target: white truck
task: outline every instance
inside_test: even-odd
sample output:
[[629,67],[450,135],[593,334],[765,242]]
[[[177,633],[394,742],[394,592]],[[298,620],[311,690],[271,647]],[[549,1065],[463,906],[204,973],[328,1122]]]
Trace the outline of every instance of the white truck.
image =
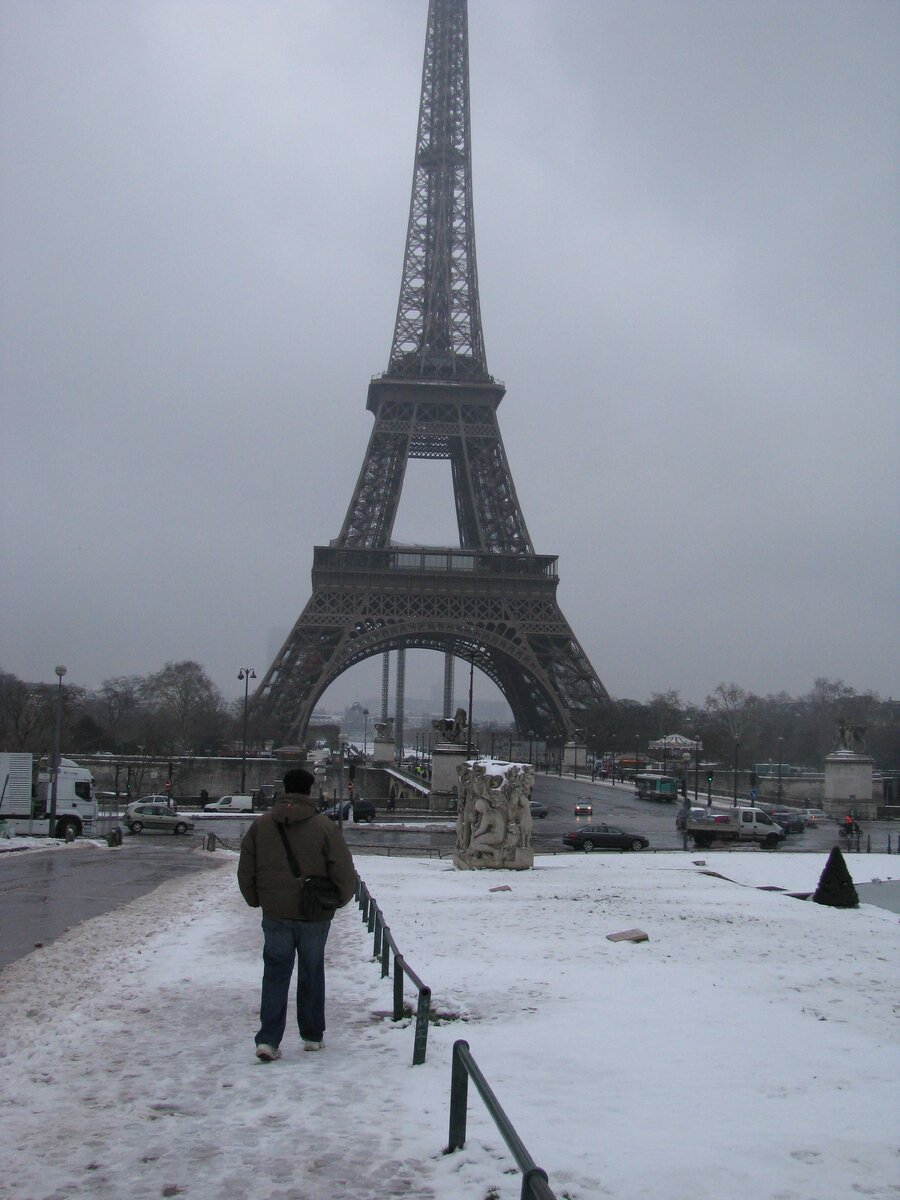
[[98,813],[91,771],[66,758],[61,758],[57,785],[55,828],[50,829],[50,813],[52,793],[52,772],[43,760],[36,765],[31,753],[0,752],[0,830],[15,835],[50,835],[60,838],[92,834]]
[[759,808],[738,806],[727,810],[707,810],[703,816],[694,816],[692,809],[687,821],[687,831],[697,847],[708,848],[718,842],[730,843],[737,842],[755,842],[769,849],[776,849],[785,837],[785,832],[769,815]]

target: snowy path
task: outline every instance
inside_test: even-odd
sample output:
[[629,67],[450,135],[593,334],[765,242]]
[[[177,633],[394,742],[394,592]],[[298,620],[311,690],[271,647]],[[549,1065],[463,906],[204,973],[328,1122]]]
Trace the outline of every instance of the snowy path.
[[[354,905],[338,914],[329,943],[329,1025],[325,1052],[305,1055],[290,1029],[282,1061],[264,1066],[252,1056],[260,976],[260,916],[244,906],[233,881],[234,855],[220,869],[181,881],[87,923],[0,972],[0,1108],[5,1163],[0,1188],[4,1200],[137,1200],[180,1195],[198,1200],[380,1200],[402,1195],[417,1200],[512,1200],[520,1191],[511,1158],[473,1094],[466,1150],[445,1158],[451,1042],[465,1036],[505,1107],[560,1198],[630,1200],[842,1200],[851,1195],[897,1200],[896,1083],[897,918],[872,907],[841,913],[740,884],[804,887],[821,865],[807,856],[731,856],[720,868],[737,883],[701,874],[680,856],[576,856],[547,860],[534,871],[503,878],[455,871],[443,862],[366,858],[359,864],[412,965],[434,989],[436,1008],[461,1018],[431,1027],[426,1065],[411,1068],[412,1028],[387,1021],[392,989],[371,960],[371,942]],[[900,860],[861,855],[848,863],[859,879],[900,869]],[[651,933],[644,946],[609,943],[604,934],[637,925]]]

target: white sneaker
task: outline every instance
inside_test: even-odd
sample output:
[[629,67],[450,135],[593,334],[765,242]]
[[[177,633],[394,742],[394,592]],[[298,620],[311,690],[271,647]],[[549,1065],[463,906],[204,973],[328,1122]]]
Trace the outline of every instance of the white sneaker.
[[268,1062],[277,1060],[281,1055],[280,1050],[276,1047],[271,1046],[267,1044],[258,1044],[256,1047],[256,1055],[261,1061]]
[[313,1052],[321,1050],[324,1045],[324,1040],[315,1041],[305,1040],[304,1039],[303,1046],[304,1051]]

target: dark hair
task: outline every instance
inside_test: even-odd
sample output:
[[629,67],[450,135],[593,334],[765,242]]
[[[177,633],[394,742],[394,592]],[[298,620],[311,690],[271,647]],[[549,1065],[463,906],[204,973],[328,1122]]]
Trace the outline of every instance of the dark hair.
[[315,781],[313,774],[302,768],[295,768],[286,772],[283,778],[285,793],[310,795],[312,787]]

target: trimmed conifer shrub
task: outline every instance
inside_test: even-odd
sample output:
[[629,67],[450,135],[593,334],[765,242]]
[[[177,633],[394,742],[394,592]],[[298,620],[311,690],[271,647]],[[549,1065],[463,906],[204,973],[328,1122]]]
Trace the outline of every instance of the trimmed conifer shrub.
[[839,846],[833,846],[813,897],[814,902],[838,908],[855,908],[859,906],[859,897]]

